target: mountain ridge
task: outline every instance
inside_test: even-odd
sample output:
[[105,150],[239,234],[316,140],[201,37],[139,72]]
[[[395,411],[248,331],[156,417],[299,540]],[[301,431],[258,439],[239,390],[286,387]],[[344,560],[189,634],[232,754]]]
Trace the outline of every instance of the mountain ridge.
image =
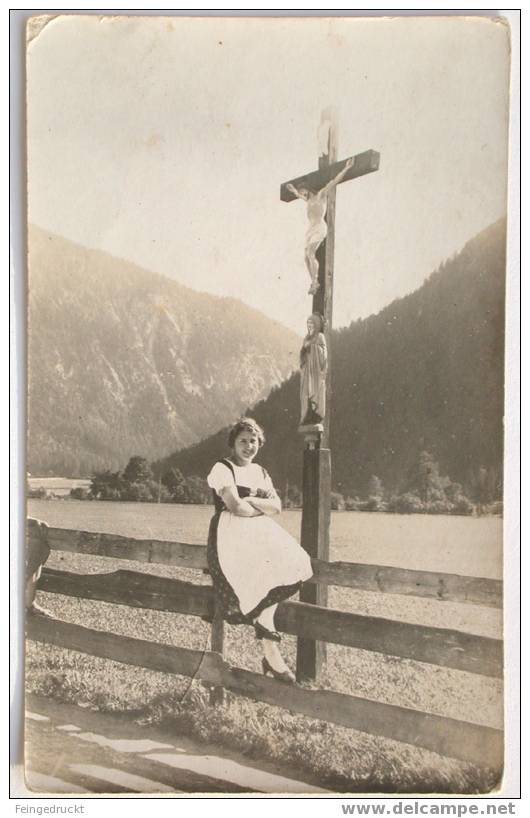
[[165,454],[176,445],[187,446],[238,415],[268,393],[271,387],[281,382],[295,368],[300,338],[292,331],[232,297],[200,293],[173,280],[101,251],[87,248],[32,225],[29,229],[29,318],[28,351],[29,412],[28,467],[32,473],[86,474],[94,470],[123,467],[132,453],[152,458]]

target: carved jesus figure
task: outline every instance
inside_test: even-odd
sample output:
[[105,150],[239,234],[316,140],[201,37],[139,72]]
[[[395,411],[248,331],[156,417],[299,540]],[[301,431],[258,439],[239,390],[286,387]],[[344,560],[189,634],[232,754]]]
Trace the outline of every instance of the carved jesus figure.
[[327,225],[325,219],[327,208],[327,195],[336,185],[342,181],[348,170],[352,167],[354,162],[353,158],[349,158],[342,170],[319,191],[314,192],[305,187],[296,188],[291,182],[285,187],[297,197],[307,202],[307,215],[309,223],[305,239],[305,263],[311,278],[311,283],[309,294],[314,295],[319,288],[318,275],[318,262],[316,258],[316,252],[327,235]]
[[301,381],[300,385],[301,415],[301,425],[320,423],[324,419],[326,410],[326,383],[327,361],[327,347],[323,329],[323,317],[317,313],[310,316],[307,321],[307,334],[304,339],[300,354]]

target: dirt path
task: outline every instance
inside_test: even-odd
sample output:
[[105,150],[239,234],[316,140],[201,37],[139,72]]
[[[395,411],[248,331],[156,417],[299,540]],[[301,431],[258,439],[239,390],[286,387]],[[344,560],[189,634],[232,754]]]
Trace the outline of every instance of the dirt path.
[[64,705],[50,699],[31,695],[27,698],[26,721],[26,787],[36,793],[160,793],[325,793],[324,789],[296,778],[296,773],[279,768],[272,763],[264,762],[258,768],[244,758],[219,747],[200,745],[157,728],[140,726],[131,722],[131,717],[96,712],[71,705]]

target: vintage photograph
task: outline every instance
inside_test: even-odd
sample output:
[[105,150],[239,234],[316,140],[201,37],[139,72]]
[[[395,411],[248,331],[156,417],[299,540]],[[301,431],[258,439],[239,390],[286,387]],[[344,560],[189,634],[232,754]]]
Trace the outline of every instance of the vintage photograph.
[[25,781],[35,794],[466,795],[498,792],[505,768],[503,665],[503,442],[510,28],[501,17],[182,17],[159,15],[40,14],[29,19],[26,29],[28,357],[25,703]]

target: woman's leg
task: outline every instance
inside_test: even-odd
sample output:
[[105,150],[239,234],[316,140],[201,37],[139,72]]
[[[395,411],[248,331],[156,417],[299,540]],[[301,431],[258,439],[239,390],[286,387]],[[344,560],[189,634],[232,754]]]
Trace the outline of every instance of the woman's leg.
[[256,619],[255,621],[259,622],[263,627],[270,631],[275,631],[275,627],[274,618],[278,605],[277,603],[264,609],[263,610]]
[[270,665],[276,672],[281,673],[289,672],[290,670],[286,664],[281,654],[277,643],[269,640],[264,639],[262,640],[263,648],[263,653]]
[[[264,655],[273,669],[279,673],[283,673],[289,670],[281,655],[277,642],[265,638],[261,640],[262,642]],[[274,631],[275,627],[274,617],[279,604],[274,604],[264,609],[257,618],[256,621],[263,625],[267,630]]]

